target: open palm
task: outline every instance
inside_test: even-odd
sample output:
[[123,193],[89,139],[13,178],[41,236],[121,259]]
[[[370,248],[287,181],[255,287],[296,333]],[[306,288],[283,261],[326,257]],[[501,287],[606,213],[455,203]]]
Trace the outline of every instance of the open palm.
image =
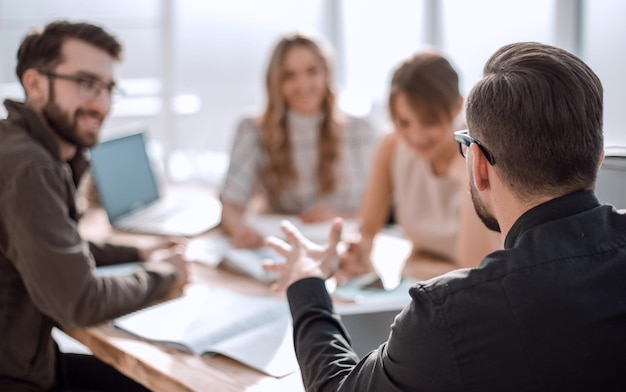
[[324,246],[316,244],[304,237],[300,231],[289,221],[282,221],[281,229],[285,235],[285,241],[271,236],[266,243],[285,259],[284,264],[273,261],[265,262],[264,269],[279,274],[279,278],[272,288],[278,291],[283,291],[295,281],[309,277],[318,277],[325,280],[334,273],[339,266],[339,257],[337,253],[337,245],[341,237],[342,220],[338,218],[333,221],[330,231],[328,243]]

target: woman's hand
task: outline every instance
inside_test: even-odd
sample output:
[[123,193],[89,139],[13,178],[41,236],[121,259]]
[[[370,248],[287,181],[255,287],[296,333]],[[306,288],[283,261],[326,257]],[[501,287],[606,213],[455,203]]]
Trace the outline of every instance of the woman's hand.
[[342,241],[339,247],[339,257],[340,263],[339,268],[334,275],[340,285],[341,284],[350,278],[368,273],[374,271],[374,269],[369,257],[369,252],[364,245],[359,235],[358,237]]
[[231,243],[237,248],[255,248],[260,247],[264,245],[264,237],[255,230],[247,226],[241,226],[231,233]]
[[340,215],[336,211],[325,204],[318,203],[309,208],[300,214],[299,217],[304,223],[314,223],[326,221],[330,220]]

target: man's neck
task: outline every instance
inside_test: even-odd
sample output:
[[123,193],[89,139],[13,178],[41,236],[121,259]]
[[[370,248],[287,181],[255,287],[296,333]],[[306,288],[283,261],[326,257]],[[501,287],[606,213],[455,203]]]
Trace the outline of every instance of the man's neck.
[[77,147],[73,145],[68,143],[64,140],[59,137],[54,131],[53,136],[59,147],[59,153],[62,160],[67,161],[71,160],[75,156],[77,151]]
[[524,213],[537,206],[557,197],[555,196],[537,196],[528,201],[522,201],[509,190],[501,190],[500,192],[496,192],[498,198],[492,200],[494,208],[494,212],[499,224],[501,230],[502,238],[505,238],[513,225]]

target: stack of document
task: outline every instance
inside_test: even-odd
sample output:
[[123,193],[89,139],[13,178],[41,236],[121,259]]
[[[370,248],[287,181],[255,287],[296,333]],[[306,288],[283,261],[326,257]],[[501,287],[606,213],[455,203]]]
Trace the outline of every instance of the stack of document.
[[234,272],[249,276],[262,283],[273,283],[278,278],[275,274],[268,272],[263,269],[262,265],[265,260],[271,260],[282,261],[283,257],[279,255],[269,247],[263,247],[251,249],[243,249],[235,248],[231,245],[228,237],[223,235],[212,235],[208,237],[193,239],[187,244],[186,253],[186,257],[190,260],[198,262],[213,267],[220,265]]
[[262,372],[275,377],[281,377],[298,370],[298,365],[293,346],[291,318],[286,300],[270,297],[256,297],[244,295],[225,289],[198,284],[188,286],[184,296],[121,317],[113,321],[114,326],[139,337],[179,348],[199,355],[218,353],[227,356]]
[[[190,240],[187,245],[186,255],[189,260],[196,261],[212,267],[220,265],[235,272],[244,274],[264,283],[270,283],[276,280],[277,276],[264,270],[262,265],[265,260],[283,261],[284,259],[269,247],[264,247],[249,249],[239,249],[232,246],[228,236],[214,234]],[[400,284],[400,280],[402,267],[411,250],[411,243],[396,233],[390,233],[381,232],[375,237],[371,256],[373,265],[386,290],[392,290]],[[283,215],[250,215],[248,219],[248,224],[264,236],[284,237],[280,228],[282,220],[289,220],[307,239],[319,244],[327,243],[332,221],[316,223],[305,223],[295,216]],[[345,241],[358,233],[358,222],[351,220],[344,220],[343,237]]]
[[[265,260],[284,261],[283,257],[268,247],[263,247],[248,249],[235,248],[230,244],[229,237],[222,235],[212,235],[191,240],[187,245],[186,255],[188,259],[214,267],[219,265],[236,272],[252,277],[258,281],[265,283],[270,283],[276,280],[277,276],[264,270],[262,265]],[[288,220],[302,232],[305,237],[314,242],[322,244],[326,243],[330,231],[331,221],[311,224],[302,222],[297,216],[284,215],[252,215],[247,218],[249,225],[265,237],[274,236],[280,238],[284,237],[280,227],[283,220]],[[344,224],[344,232],[351,232],[354,222],[347,220]]]

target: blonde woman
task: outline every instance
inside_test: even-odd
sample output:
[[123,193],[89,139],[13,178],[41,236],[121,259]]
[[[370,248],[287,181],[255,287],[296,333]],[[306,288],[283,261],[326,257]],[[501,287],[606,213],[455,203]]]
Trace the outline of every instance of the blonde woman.
[[370,177],[358,215],[362,223],[360,242],[351,243],[343,257],[343,274],[354,275],[371,270],[370,255],[374,236],[384,227],[391,210],[402,232],[413,243],[413,251],[405,267],[405,274],[420,279],[426,279],[457,268],[476,266],[486,254],[501,246],[498,234],[491,234],[480,221],[471,204],[465,161],[459,153],[453,132],[463,126],[462,112],[463,100],[458,88],[459,76],[446,58],[434,51],[424,51],[405,60],[394,72],[389,93],[389,111],[395,129],[383,137],[376,150]]
[[260,117],[244,118],[239,124],[231,151],[230,164],[220,196],[223,205],[222,226],[231,237],[234,246],[246,248],[264,245],[262,236],[246,224],[245,214],[255,196],[262,198],[262,212],[299,215],[305,222],[319,222],[338,216],[351,216],[356,213],[367,178],[374,138],[373,130],[365,121],[338,112],[331,80],[331,71],[328,58],[319,44],[310,37],[295,33],[279,40],[271,55],[266,75],[267,104]]

